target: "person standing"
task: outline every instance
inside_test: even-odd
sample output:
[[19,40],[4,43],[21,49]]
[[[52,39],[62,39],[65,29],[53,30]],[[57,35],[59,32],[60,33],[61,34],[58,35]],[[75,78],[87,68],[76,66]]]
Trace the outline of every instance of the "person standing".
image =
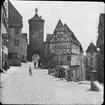
[[36,68],[36,62],[34,62],[34,68]]
[[60,67],[60,80],[63,80],[64,76],[64,73],[63,68]]

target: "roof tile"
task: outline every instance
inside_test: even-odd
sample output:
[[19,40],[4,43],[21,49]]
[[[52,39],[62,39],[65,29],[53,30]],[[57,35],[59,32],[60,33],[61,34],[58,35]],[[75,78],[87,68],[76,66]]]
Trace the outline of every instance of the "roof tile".
[[9,0],[9,23],[8,21],[9,26],[16,26],[23,27],[22,16],[21,15],[12,4]]

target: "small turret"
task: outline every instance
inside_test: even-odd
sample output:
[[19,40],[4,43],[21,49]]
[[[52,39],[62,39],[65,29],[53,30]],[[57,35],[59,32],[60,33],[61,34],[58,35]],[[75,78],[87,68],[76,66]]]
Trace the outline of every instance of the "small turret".
[[38,14],[38,10],[39,9],[35,8],[35,14]]

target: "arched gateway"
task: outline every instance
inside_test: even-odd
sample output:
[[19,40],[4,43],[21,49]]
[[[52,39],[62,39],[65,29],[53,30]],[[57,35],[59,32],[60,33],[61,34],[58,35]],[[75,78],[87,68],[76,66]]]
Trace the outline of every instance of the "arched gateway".
[[37,68],[38,67],[40,62],[39,63],[40,57],[37,53],[35,54],[33,54],[32,59],[32,60],[34,63],[35,68]]

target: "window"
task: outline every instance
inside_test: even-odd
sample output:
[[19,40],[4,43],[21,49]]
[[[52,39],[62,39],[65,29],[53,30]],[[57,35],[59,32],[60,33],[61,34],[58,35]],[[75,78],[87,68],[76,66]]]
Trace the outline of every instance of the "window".
[[24,60],[24,55],[22,55],[22,60]]
[[93,52],[91,52],[91,56],[93,56]]
[[19,44],[19,40],[15,40],[15,45],[18,46]]
[[93,58],[91,56],[91,61],[93,61]]
[[12,56],[13,59],[17,59],[17,53],[13,53]]
[[93,65],[93,62],[91,60],[91,65]]
[[71,56],[67,56],[67,61],[71,61]]
[[8,59],[12,59],[12,53],[8,53]]

